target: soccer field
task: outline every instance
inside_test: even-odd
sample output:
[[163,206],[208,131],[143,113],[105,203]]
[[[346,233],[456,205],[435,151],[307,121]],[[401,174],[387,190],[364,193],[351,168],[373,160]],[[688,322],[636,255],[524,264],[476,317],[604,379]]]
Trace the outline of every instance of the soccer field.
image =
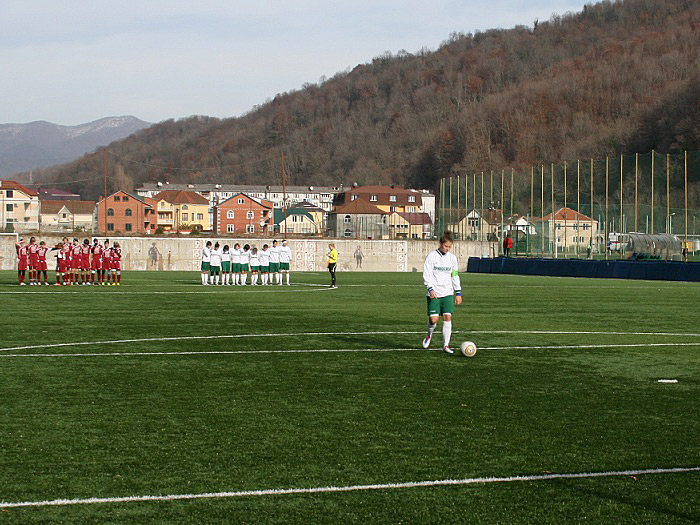
[[468,338],[480,348],[474,359],[442,353],[439,326],[430,351],[420,348],[426,322],[425,294],[420,273],[341,273],[338,289],[329,289],[327,273],[292,274],[292,286],[201,287],[197,272],[125,272],[121,287],[18,287],[13,272],[0,272],[1,325],[0,367],[0,523],[62,522],[175,523],[439,523],[688,522],[700,520],[700,283],[688,283],[461,274],[465,302],[455,310],[453,348]]

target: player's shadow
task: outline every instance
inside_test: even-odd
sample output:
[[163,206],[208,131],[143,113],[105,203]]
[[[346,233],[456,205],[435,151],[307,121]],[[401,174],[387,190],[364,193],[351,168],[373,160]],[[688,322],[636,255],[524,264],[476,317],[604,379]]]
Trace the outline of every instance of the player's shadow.
[[580,493],[603,500],[608,500],[633,507],[634,508],[643,509],[651,511],[681,520],[692,522],[696,522],[700,521],[700,512],[694,515],[682,512],[659,503],[654,503],[643,501],[626,496],[622,496],[617,494],[605,493],[602,489],[594,490],[578,486],[570,480],[558,480],[552,480],[566,490]]

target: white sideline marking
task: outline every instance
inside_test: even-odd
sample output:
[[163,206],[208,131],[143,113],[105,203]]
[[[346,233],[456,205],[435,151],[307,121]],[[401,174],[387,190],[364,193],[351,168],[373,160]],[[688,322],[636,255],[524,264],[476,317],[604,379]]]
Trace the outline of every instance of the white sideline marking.
[[574,479],[662,474],[685,473],[700,471],[700,467],[678,467],[674,468],[641,469],[614,471],[529,475],[502,477],[489,477],[434,480],[377,484],[276,489],[267,489],[240,491],[164,495],[156,497],[152,495],[75,499],[60,499],[40,501],[8,502],[0,502],[0,508],[34,507],[122,503],[154,501],[168,501],[202,499],[214,499],[257,496],[268,496],[306,494],[333,493],[359,491],[400,489],[424,487],[453,486],[494,483],[545,481],[561,479]]
[[[93,353],[60,353],[0,354],[0,358],[42,358],[75,357],[118,357],[141,356],[175,356],[208,355],[281,354],[322,353],[374,353],[427,351],[421,348],[385,348],[381,349],[375,348],[353,349],[292,349],[274,350],[186,351],[142,352],[115,352]],[[682,343],[663,343],[614,344],[552,345],[528,346],[494,347],[482,347],[478,350],[518,350],[541,349],[581,349],[604,348],[635,348],[673,346],[700,346],[700,342]],[[438,347],[428,351],[440,350]],[[658,380],[661,382],[669,380]]]
[[[301,336],[305,337],[320,336],[351,335],[402,335],[423,334],[425,331],[364,331],[362,332],[322,332],[288,333],[235,334],[191,336],[168,337],[138,338],[117,340],[87,341],[33,345],[0,348],[0,352],[77,346],[118,344],[145,342],[155,342],[193,340],[231,339],[261,337],[284,337]],[[698,333],[665,333],[643,332],[595,331],[558,331],[536,330],[511,331],[507,330],[461,330],[452,333],[483,334],[510,334],[561,335],[601,335],[691,337],[700,337]],[[627,345],[603,344],[599,345],[545,346],[484,347],[481,349],[536,349],[616,347],[623,347]],[[633,343],[626,346],[634,347],[649,346],[694,346],[696,343]]]

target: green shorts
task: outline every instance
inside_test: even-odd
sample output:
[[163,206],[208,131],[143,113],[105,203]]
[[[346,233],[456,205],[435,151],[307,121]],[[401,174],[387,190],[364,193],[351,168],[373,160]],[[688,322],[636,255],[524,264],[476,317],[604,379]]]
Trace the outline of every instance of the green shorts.
[[452,314],[454,309],[454,295],[447,296],[433,299],[427,296],[427,304],[428,316],[437,316],[445,314]]
[[281,261],[279,270],[282,271],[289,271],[290,267],[288,262],[282,262]]
[[232,263],[232,272],[235,273],[240,273],[241,269],[241,263],[234,263],[236,262]]
[[259,269],[260,269],[260,273],[269,273],[269,265],[267,266],[260,266]]
[[250,271],[250,268],[248,263],[239,263],[240,265],[240,272],[243,273]]
[[221,268],[223,273],[229,273],[231,264],[229,261],[222,261],[222,263]]
[[253,272],[258,272],[260,267],[258,266],[250,266],[250,271]]
[[220,273],[221,267],[219,266],[210,266],[210,271],[211,275],[217,275]]
[[201,264],[201,270],[202,272],[206,272],[210,271],[210,263],[208,262],[204,262],[204,260]]
[[276,263],[270,262],[269,267],[269,272],[271,273],[275,273],[279,272],[280,268],[280,263]]

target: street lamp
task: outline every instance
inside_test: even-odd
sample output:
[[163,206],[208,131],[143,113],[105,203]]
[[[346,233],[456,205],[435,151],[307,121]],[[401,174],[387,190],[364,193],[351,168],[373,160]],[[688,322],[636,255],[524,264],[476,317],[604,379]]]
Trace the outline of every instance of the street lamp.
[[667,232],[671,235],[673,235],[672,222],[672,218],[676,213],[674,212],[669,215],[668,228],[669,231]]

